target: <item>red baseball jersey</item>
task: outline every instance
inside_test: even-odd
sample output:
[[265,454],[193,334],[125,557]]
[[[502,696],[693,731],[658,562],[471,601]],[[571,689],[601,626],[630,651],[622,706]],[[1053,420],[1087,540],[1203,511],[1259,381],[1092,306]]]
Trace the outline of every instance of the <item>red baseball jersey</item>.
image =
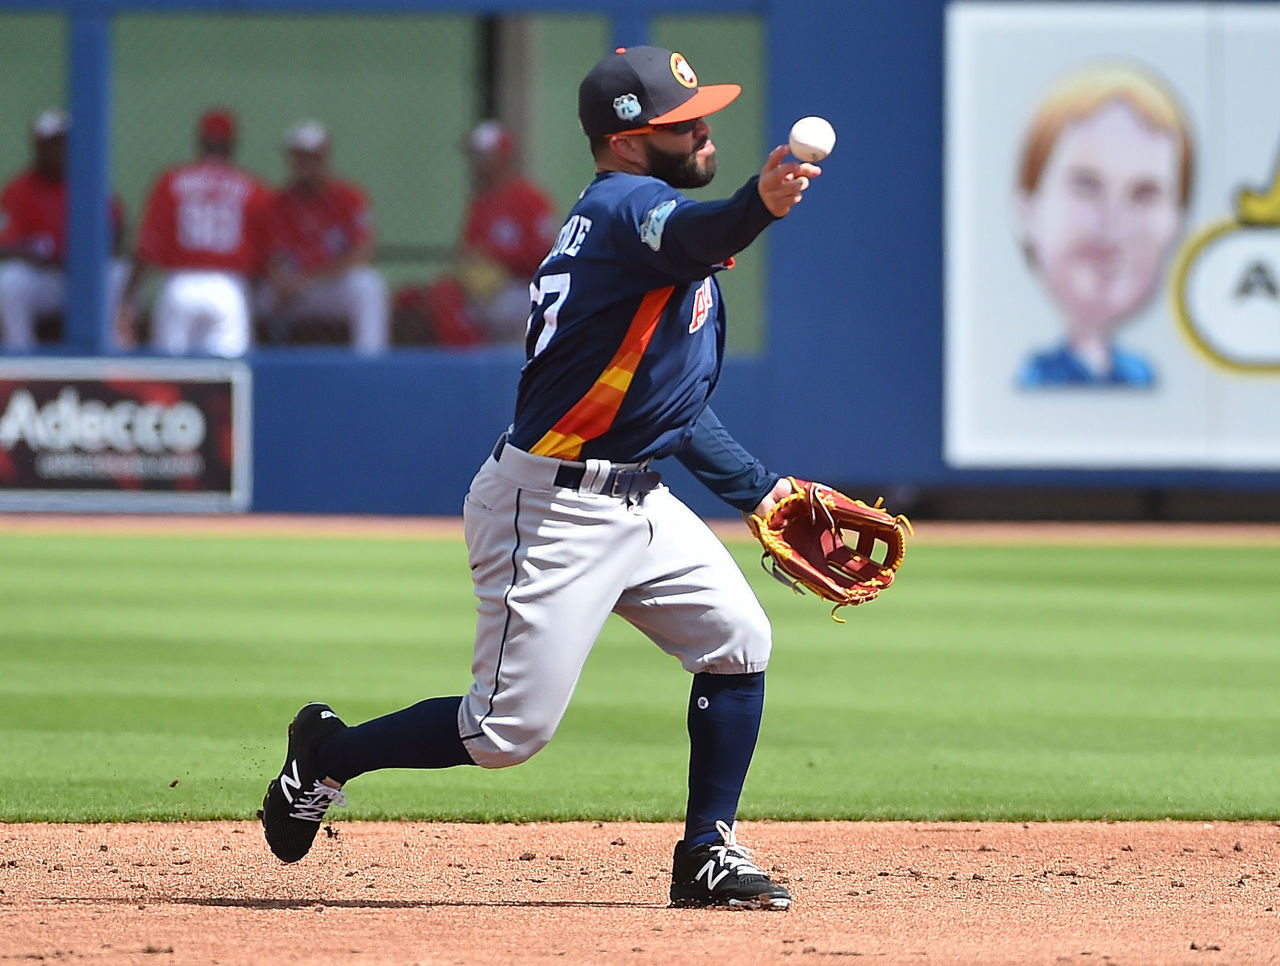
[[372,215],[365,194],[357,185],[330,179],[320,191],[307,190],[295,185],[288,185],[277,192],[273,198],[269,245],[272,257],[285,257],[299,270],[306,272],[326,271],[357,246],[373,237]]
[[540,189],[524,179],[515,179],[491,192],[475,196],[470,205],[462,239],[467,247],[478,250],[502,263],[515,275],[527,279],[532,277],[555,241],[557,226],[553,218],[553,206]]
[[169,269],[189,268],[237,272],[249,276],[260,274],[265,250],[266,221],[271,203],[271,192],[255,176],[221,159],[209,158],[168,169],[157,179],[148,199],[138,239],[138,256],[143,261]]
[[[67,225],[67,185],[65,180],[51,180],[32,168],[17,176],[7,184],[0,195],[0,245],[24,245],[32,255],[61,262],[65,260]],[[124,208],[117,196],[111,199],[111,214],[114,238],[119,238],[124,226]]]

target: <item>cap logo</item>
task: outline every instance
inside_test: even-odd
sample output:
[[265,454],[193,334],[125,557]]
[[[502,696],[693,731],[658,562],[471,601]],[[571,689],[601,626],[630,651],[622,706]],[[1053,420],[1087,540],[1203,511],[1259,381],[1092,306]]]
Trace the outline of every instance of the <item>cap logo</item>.
[[698,86],[698,77],[683,55],[677,52],[671,55],[670,65],[673,74],[678,82],[686,88],[693,89]]
[[642,107],[636,95],[628,93],[615,98],[613,102],[613,107],[616,114],[622,121],[630,122],[638,118],[642,113]]

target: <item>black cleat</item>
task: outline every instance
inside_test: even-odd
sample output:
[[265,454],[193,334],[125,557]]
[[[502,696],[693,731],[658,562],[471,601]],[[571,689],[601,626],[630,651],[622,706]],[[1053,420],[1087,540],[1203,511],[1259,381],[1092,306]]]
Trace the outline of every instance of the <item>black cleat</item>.
[[346,798],[341,790],[325,784],[316,764],[315,749],[320,742],[346,727],[327,704],[309,703],[301,709],[290,724],[287,755],[280,775],[269,784],[260,815],[266,839],[273,853],[284,862],[296,862],[305,856],[310,849],[329,805],[346,806]]
[[792,901],[787,888],[773,882],[753,862],[747,849],[736,842],[736,825],[732,828],[721,822],[716,823],[724,844],[699,844],[686,849],[682,840],[675,848],[670,898],[671,906],[718,906],[730,908],[787,911]]

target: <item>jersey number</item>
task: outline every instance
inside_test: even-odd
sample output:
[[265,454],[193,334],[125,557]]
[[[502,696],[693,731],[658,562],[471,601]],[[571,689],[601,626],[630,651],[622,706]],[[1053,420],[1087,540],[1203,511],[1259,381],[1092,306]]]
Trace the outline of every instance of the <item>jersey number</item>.
[[178,210],[178,240],[181,247],[188,250],[213,252],[223,254],[235,251],[240,244],[242,224],[239,207],[220,203],[185,200],[180,203]]
[[535,357],[543,351],[554,335],[557,327],[558,313],[569,293],[571,278],[568,273],[559,273],[540,277],[535,284],[530,284],[530,296],[533,307],[528,320],[526,332],[527,338],[537,331],[536,341],[530,358]]

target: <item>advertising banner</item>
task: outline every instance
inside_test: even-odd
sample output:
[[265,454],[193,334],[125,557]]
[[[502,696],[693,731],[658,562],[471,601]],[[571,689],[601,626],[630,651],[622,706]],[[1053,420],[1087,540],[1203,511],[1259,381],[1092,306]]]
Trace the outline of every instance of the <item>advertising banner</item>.
[[969,468],[1162,468],[1271,470],[1280,466],[1280,124],[1273,102],[1280,85],[1280,7],[1253,4],[953,3],[947,21],[945,457],[950,465]]
[[211,512],[246,510],[250,500],[250,370],[240,362],[83,359],[0,359],[0,509],[84,511],[98,510]]

